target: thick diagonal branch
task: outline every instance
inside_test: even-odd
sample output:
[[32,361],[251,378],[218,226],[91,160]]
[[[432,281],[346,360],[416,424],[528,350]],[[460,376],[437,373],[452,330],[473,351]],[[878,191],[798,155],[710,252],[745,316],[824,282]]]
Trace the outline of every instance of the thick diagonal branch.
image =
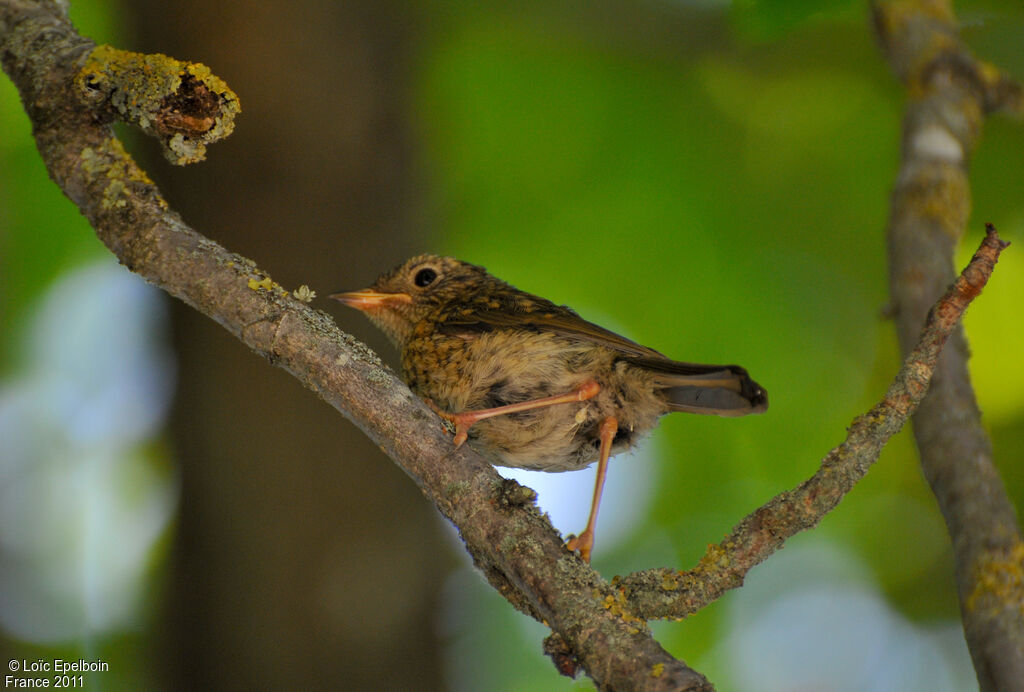
[[[253,350],[288,371],[354,422],[412,477],[428,498],[457,526],[476,564],[514,605],[547,623],[557,636],[557,661],[566,673],[581,665],[602,690],[711,690],[705,678],[669,655],[652,637],[643,622],[608,604],[615,592],[587,565],[564,549],[561,538],[532,503],[532,493],[501,479],[491,466],[466,447],[455,451],[435,415],[364,346],[338,330],[329,317],[293,298],[252,263],[190,229],[167,206],[159,192],[113,137],[105,114],[91,110],[81,100],[82,69],[95,45],[78,35],[55,1],[0,0],[0,52],[5,70],[19,90],[32,124],[37,146],[52,178],[90,221],[102,241],[131,270],[215,320]],[[188,100],[175,104],[176,113],[188,123],[205,116],[188,112]]]
[[[893,70],[906,83],[908,96],[904,121],[902,159],[893,194],[888,234],[891,295],[902,351],[908,352],[929,308],[953,276],[954,253],[971,210],[968,163],[986,114],[999,109],[1021,114],[1021,88],[996,69],[975,58],[959,39],[958,26],[948,1],[901,2],[877,2],[874,7],[875,27]],[[1024,546],[1015,513],[993,461],[991,443],[983,427],[967,367],[968,348],[962,329],[957,330],[938,364],[932,387],[912,420],[924,474],[932,489],[951,536],[964,631],[982,690],[1017,690],[1024,680]]]
[[924,397],[944,344],[955,330],[964,311],[985,285],[1002,250],[1006,247],[991,226],[973,259],[932,309],[915,346],[879,404],[853,422],[844,441],[827,455],[814,475],[795,489],[780,494],[748,516],[720,543],[709,548],[697,567],[684,573],[666,568],[635,573],[617,582],[634,612],[645,618],[680,618],[695,612],[718,598],[727,590],[740,586],[747,572],[774,552],[790,537],[817,524],[865,475],[891,437],[899,431]]

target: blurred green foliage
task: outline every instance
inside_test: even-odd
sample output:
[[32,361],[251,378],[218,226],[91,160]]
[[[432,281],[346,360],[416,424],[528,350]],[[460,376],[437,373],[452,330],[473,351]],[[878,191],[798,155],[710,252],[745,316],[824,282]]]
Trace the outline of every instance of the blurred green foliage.
[[[31,136],[31,129],[14,86],[5,75],[0,80],[0,130],[4,135],[0,140],[0,375],[9,372],[15,355],[11,337],[24,322],[24,312],[59,273],[107,252],[74,206],[49,179]],[[70,10],[72,19],[81,33],[99,42],[118,42],[119,24],[113,12],[115,3],[110,0],[95,0],[90,2],[73,2]]]
[[[13,84],[4,75],[0,77],[0,193],[0,382],[16,382],[31,355],[25,333],[33,315],[29,311],[38,307],[46,290],[67,271],[109,255],[86,221],[49,178],[32,139],[30,125]],[[87,684],[100,684],[107,690],[137,689],[154,684],[152,661],[143,655],[145,634],[135,628],[98,637],[84,636],[76,641],[41,643],[14,640],[0,632],[0,649],[12,657],[28,660],[61,658],[68,661],[100,658],[110,664],[116,675],[91,674],[86,677]],[[91,0],[71,3],[70,14],[79,31],[99,42],[119,43],[122,30],[116,12],[117,0]],[[149,458],[163,458],[166,451],[155,448],[144,450]],[[5,563],[5,576],[11,578],[16,567]],[[130,487],[137,479],[125,478],[125,484]],[[41,573],[38,580],[45,583],[50,577]],[[29,613],[32,607],[46,607],[39,604],[27,604]]]
[[[749,510],[812,474],[821,456],[842,439],[846,425],[881,396],[900,363],[892,327],[883,317],[887,301],[885,243],[888,197],[898,164],[902,90],[879,55],[863,4],[844,1],[792,2],[747,0],[730,7],[713,3],[629,3],[558,12],[545,5],[427,3],[432,12],[420,59],[413,119],[422,137],[421,173],[432,231],[422,244],[481,264],[519,287],[572,306],[581,314],[680,360],[740,362],[771,392],[767,415],[737,420],[672,415],[654,432],[664,443],[654,504],[631,545],[607,555],[598,544],[594,565],[606,575],[667,563],[687,568]],[[1024,325],[1017,317],[1024,290],[1024,260],[1018,247],[1024,225],[1024,136],[1019,123],[995,117],[988,123],[972,168],[974,212],[959,261],[965,263],[989,220],[1012,242],[989,288],[966,317],[979,400],[993,434],[996,455],[1017,507],[1024,506],[1024,360],[1020,359]],[[852,548],[894,606],[920,622],[958,617],[946,531],[919,471],[911,438],[904,432],[889,445],[871,474],[814,533]],[[75,209],[47,179],[12,85],[0,83],[0,289],[0,373],[12,369],[11,334],[32,299],[63,269],[104,251]],[[462,618],[477,628],[470,643],[452,629],[454,682],[491,681],[494,689],[565,689],[538,653],[542,632],[476,582],[463,589],[487,610]],[[960,4],[965,37],[979,53],[1024,79],[1024,8],[1010,0]],[[663,644],[716,680],[730,679],[712,651],[723,633],[728,597],[685,622],[654,625]],[[631,33],[641,12],[702,24],[692,44]],[[117,26],[106,3],[71,3],[78,27],[99,40],[116,41]],[[479,658],[486,650],[503,652],[496,661]]]
[[[841,441],[847,424],[881,397],[900,363],[892,327],[883,317],[887,298],[885,238],[889,194],[898,164],[903,93],[878,51],[861,2],[736,3],[730,24],[708,23],[711,34],[692,47],[607,38],[629,30],[635,5],[612,12],[589,34],[575,14],[559,19],[546,10],[506,10],[451,16],[424,69],[419,101],[439,249],[480,264],[519,287],[570,305],[588,317],[681,360],[742,363],[769,391],[772,404],[766,416],[739,420],[670,416],[654,434],[667,441],[650,516],[625,554],[603,555],[599,542],[594,564],[604,573],[649,567],[644,546],[666,536],[675,554],[654,553],[666,563],[689,567],[745,513],[811,474],[821,456]],[[906,432],[892,442],[868,477],[815,532],[853,548],[895,607],[922,621],[958,617],[946,529],[918,469],[911,437]],[[1009,251],[989,289],[968,316],[979,400],[989,417],[1003,469],[1019,507],[1022,502],[1019,462],[1024,430],[1024,366],[1019,358],[1024,326],[1013,317],[1024,293],[1024,261]],[[976,205],[960,262],[966,262],[990,220],[1011,240],[1022,232],[1020,124],[995,119],[983,138],[973,173]],[[664,644],[697,666],[722,635],[720,602],[681,625],[658,626]],[[998,54],[1019,46],[1022,33],[1000,31],[1024,16],[1019,4],[965,9],[978,19],[966,36]],[[542,674],[527,683],[517,663],[507,689],[542,689]],[[493,596],[491,601],[494,637],[510,625]],[[730,677],[719,658],[703,671],[722,683]]]

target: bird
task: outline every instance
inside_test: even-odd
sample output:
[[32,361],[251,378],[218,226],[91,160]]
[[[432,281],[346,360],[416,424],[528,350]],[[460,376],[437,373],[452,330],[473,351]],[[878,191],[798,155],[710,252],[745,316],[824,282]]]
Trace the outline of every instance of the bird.
[[665,414],[676,411],[733,417],[764,412],[768,406],[767,392],[738,365],[706,365],[677,361],[586,320],[570,308],[520,290],[488,273],[485,268],[450,257],[423,253],[380,275],[369,288],[333,294],[329,297],[361,312],[388,337],[400,354],[403,379],[413,392],[453,426],[455,448],[466,442],[493,465],[558,472],[582,469],[598,461],[597,477],[586,528],[567,542],[567,548],[589,563],[593,547],[597,516],[609,458],[634,446]]

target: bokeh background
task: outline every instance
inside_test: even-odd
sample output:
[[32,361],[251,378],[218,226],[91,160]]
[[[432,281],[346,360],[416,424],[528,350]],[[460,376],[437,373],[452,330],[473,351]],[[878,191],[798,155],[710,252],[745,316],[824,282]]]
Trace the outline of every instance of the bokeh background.
[[[863,3],[846,1],[422,2],[81,0],[70,5],[77,27],[100,43],[206,62],[239,93],[244,108],[235,134],[199,165],[176,170],[161,159],[153,143],[121,131],[174,207],[200,232],[253,259],[287,289],[306,283],[320,294],[360,287],[415,252],[434,251],[472,260],[520,287],[573,306],[584,316],[682,360],[742,363],[771,392],[768,415],[745,419],[669,416],[638,452],[614,460],[593,565],[606,577],[664,564],[687,568],[749,510],[810,475],[852,419],[879,399],[899,364],[893,329],[888,321],[884,229],[898,159],[902,90],[879,54]],[[87,676],[88,689],[560,690],[590,687],[558,676],[541,651],[544,628],[513,611],[474,573],[453,532],[402,473],[349,424],[291,378],[253,355],[218,326],[162,295],[117,265],[45,173],[12,85],[0,81],[0,646],[4,659],[103,659],[111,671]],[[685,622],[653,624],[660,642],[727,690],[976,690],[960,629],[947,534],[904,432],[835,512],[750,574],[746,585]],[[988,122],[972,167],[974,211],[960,261],[965,262],[988,220],[1013,242],[988,289],[966,318],[976,387],[1001,471],[1018,508],[1024,505],[1024,322],[1019,317],[1024,288],[1024,133],[1019,122],[997,117]],[[979,54],[1024,80],[1024,7],[1016,0],[958,2],[964,38]],[[583,527],[593,474],[519,474],[565,534]],[[318,305],[395,364],[389,345],[362,318],[320,298]]]

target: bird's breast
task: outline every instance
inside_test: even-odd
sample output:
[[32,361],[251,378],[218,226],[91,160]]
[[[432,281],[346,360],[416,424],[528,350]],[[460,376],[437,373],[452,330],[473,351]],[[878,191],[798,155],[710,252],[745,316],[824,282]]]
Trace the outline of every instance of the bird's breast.
[[403,367],[408,383],[419,394],[444,410],[454,413],[500,407],[570,392],[588,380],[596,380],[601,388],[594,398],[490,417],[474,424],[469,431],[470,444],[496,465],[559,471],[581,469],[598,459],[600,442],[597,431],[602,420],[613,415],[620,423],[612,453],[628,450],[667,409],[644,374],[616,361],[614,353],[604,348],[543,333],[504,330],[466,335],[435,334],[409,342],[403,354]]

